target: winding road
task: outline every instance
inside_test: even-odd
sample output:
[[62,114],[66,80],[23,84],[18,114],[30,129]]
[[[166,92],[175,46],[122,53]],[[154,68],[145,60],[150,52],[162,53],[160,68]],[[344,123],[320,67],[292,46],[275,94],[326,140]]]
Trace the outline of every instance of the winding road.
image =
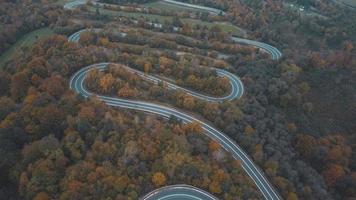
[[[100,100],[111,106],[132,109],[156,114],[167,118],[174,116],[179,119],[184,123],[196,122],[200,123],[206,135],[217,142],[236,159],[241,161],[242,167],[255,183],[258,188],[266,199],[277,200],[281,199],[278,193],[264,175],[262,170],[255,165],[250,157],[231,139],[226,135],[205,122],[191,115],[171,107],[161,105],[138,100],[132,100],[103,96],[92,93],[86,89],[84,83],[87,73],[95,69],[103,70],[107,67],[109,63],[98,63],[82,68],[73,75],[70,80],[70,88],[85,97],[95,96]],[[157,189],[140,199],[146,200],[183,199],[196,200],[201,200],[218,199],[207,192],[189,185],[173,185]],[[208,101],[229,101],[241,97],[244,91],[242,81],[235,75],[222,69],[215,69],[218,75],[227,77],[230,81],[231,87],[231,93],[224,97],[219,98],[207,96],[184,88],[179,88],[196,97]],[[235,37],[230,38],[235,42],[253,46],[262,49],[271,55],[272,60],[276,60],[280,59],[282,55],[280,51],[272,46],[261,42]],[[147,75],[126,66],[126,69],[130,70],[145,79],[154,83],[162,80],[154,76]],[[88,30],[81,30],[70,36],[68,40],[72,42],[78,42],[81,33]],[[67,3],[64,7],[70,9],[82,4],[83,0],[78,0],[77,3],[71,2],[69,6]],[[171,84],[169,89],[178,89],[178,86]],[[100,31],[100,29],[95,29],[95,31]],[[127,34],[122,33],[124,37]]]
[[216,197],[210,194],[205,191],[195,187],[189,185],[185,185],[181,184],[183,185],[172,185],[160,188],[153,191],[144,196],[142,199],[147,200],[164,200],[168,199],[173,200],[218,200]]

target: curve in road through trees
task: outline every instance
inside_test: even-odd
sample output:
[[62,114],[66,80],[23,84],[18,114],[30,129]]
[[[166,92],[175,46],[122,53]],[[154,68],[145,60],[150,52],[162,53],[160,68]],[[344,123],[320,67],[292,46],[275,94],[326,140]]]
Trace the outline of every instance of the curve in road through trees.
[[[261,42],[247,39],[234,36],[230,38],[235,42],[242,44],[244,44],[254,46],[265,51],[270,54],[273,60],[277,60],[281,58],[282,57],[282,53],[276,48],[268,44]],[[222,11],[214,8],[204,7],[206,6],[201,6],[185,3],[180,2],[172,0],[162,0],[165,2],[182,6],[191,7],[199,7],[199,9],[204,10],[205,10],[210,13],[217,15],[222,12],[225,14],[226,13]],[[87,4],[86,3],[90,0],[76,0],[68,3],[64,5],[65,10],[66,9],[73,9],[81,5]],[[163,26],[162,25],[162,24],[155,23],[151,23],[151,25],[153,25],[158,28]],[[105,4],[97,2],[98,1],[91,1],[95,5],[105,5]],[[179,28],[175,27],[175,31]]]
[[218,200],[216,197],[210,194],[205,191],[195,187],[189,185],[185,185],[184,184],[180,185],[172,185],[163,187],[155,190],[149,193],[142,198],[140,199],[145,200],[164,200],[168,199],[173,200]]
[[[111,106],[132,109],[156,114],[167,118],[174,116],[180,119],[183,123],[198,122],[202,127],[206,135],[218,142],[226,151],[230,152],[235,159],[240,160],[243,168],[252,179],[265,198],[270,199],[277,200],[281,199],[278,193],[264,175],[261,169],[256,166],[245,152],[231,139],[223,133],[214,128],[208,124],[194,117],[179,110],[169,107],[137,100],[130,100],[97,95],[87,91],[83,84],[87,73],[94,69],[104,70],[108,65],[108,63],[100,63],[84,67],[73,75],[70,81],[70,88],[85,97],[89,97],[95,95],[100,100]],[[147,200],[158,199],[212,199],[208,196],[215,198],[210,194],[194,187],[185,185],[184,189],[180,190],[173,189],[178,186],[169,186],[167,191],[167,187],[160,188],[150,193],[142,198]],[[202,99],[215,101],[230,100],[241,97],[243,92],[243,86],[240,80],[234,75],[224,70],[216,69],[218,74],[219,75],[228,77],[232,87],[232,92],[224,99],[210,97],[185,89],[184,90],[192,95]],[[272,46],[264,43],[236,37],[232,37],[233,41],[261,48],[271,55],[271,59],[275,60],[280,59],[282,55],[279,50]],[[87,30],[82,30],[70,36],[68,40],[74,42],[78,42],[81,33]],[[69,6],[67,4],[63,7],[70,9],[81,4],[84,0],[78,0],[79,3],[71,2]],[[160,80],[153,76],[148,76],[143,74],[142,77],[153,82]],[[176,86],[172,84],[171,89],[175,89]],[[204,194],[203,196],[196,194],[197,190],[200,194]],[[133,70],[132,68],[127,67],[125,68]],[[155,195],[164,195],[159,197]],[[127,34],[123,33],[123,37]]]

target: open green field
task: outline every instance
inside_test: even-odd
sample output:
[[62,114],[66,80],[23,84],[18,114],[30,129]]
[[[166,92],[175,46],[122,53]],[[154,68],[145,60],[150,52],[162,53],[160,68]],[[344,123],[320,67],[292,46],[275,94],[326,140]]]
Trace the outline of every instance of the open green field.
[[189,8],[187,7],[177,5],[164,2],[160,1],[155,1],[157,2],[152,2],[144,4],[142,5],[145,7],[155,8],[158,9],[162,9],[170,11],[170,10],[177,11],[187,11],[185,10],[192,11],[198,11],[202,12],[202,10],[200,9]]
[[[173,18],[169,16],[163,16],[159,15],[149,14],[137,12],[133,12],[117,11],[107,9],[103,8],[99,8],[100,14],[114,16],[123,16],[131,18],[136,18],[143,17],[148,19],[152,21],[154,20],[158,20],[159,22],[163,22],[166,20],[170,20]],[[88,6],[89,11],[94,12],[96,11],[96,8],[93,6]]]
[[67,4],[65,3],[76,1],[74,0],[57,0],[55,3],[55,4],[62,5]]
[[55,33],[49,28],[42,28],[37,30],[36,30],[27,34],[22,37],[9,49],[0,56],[0,67],[1,67],[8,61],[9,61],[14,53],[23,47],[29,46],[36,42],[39,39],[47,37],[52,35]]
[[[173,17],[169,16],[165,16],[136,12],[132,12],[116,11],[100,8],[100,13],[105,15],[116,16],[122,16],[136,18],[142,17],[146,18],[151,21],[157,21],[160,23],[164,23],[164,21],[171,21]],[[199,20],[187,18],[182,18],[184,19],[181,19],[183,23],[188,23],[192,25],[193,26],[197,25],[210,27],[215,26],[215,25],[219,27],[224,31],[228,33],[231,33],[235,35],[243,35],[243,31],[237,27],[232,25],[233,24],[225,23],[221,23],[207,22]],[[93,12],[95,12],[96,8],[92,6],[89,6],[88,9]]]

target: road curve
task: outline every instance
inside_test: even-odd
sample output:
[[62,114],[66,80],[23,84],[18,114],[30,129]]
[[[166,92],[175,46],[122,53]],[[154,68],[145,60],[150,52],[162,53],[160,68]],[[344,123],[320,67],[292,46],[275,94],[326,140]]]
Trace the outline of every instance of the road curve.
[[141,200],[167,200],[165,199],[175,200],[218,200],[216,197],[210,194],[205,191],[190,185],[180,184],[182,185],[172,185],[163,187],[155,190],[147,194],[143,197],[142,196]]
[[[264,50],[271,55],[271,56],[273,60],[277,60],[281,58],[282,57],[282,53],[276,48],[270,45],[265,43],[247,39],[241,38],[234,36],[232,36],[231,39],[235,42],[243,44],[251,45]],[[169,0],[161,0],[164,2],[177,5],[182,6],[204,10],[210,13],[217,15],[225,15],[226,13],[224,11],[214,8],[186,3],[180,2],[181,1]]]
[[89,71],[96,69],[103,70],[107,67],[107,63],[100,63],[85,67],[80,70],[73,75],[70,81],[70,88],[85,97],[96,96],[100,100],[111,106],[133,109],[156,114],[160,115],[167,118],[174,116],[182,120],[183,123],[188,123],[196,121],[196,122],[200,123],[205,132],[207,136],[219,142],[222,147],[232,154],[235,159],[241,160],[242,166],[249,176],[251,177],[266,199],[279,199],[279,197],[272,186],[267,180],[264,176],[262,171],[258,168],[241,148],[232,140],[224,134],[216,129],[212,127],[208,124],[196,118],[185,113],[170,107],[164,106],[157,104],[134,100],[130,100],[97,95],[90,92],[84,87],[84,81],[86,76]]
[[275,60],[279,60],[282,56],[282,54],[277,48],[265,43],[252,40],[241,38],[233,36],[231,38],[234,42],[242,44],[250,45],[256,47],[265,51],[269,54],[270,54],[272,59]]
[[242,166],[247,173],[252,179],[255,183],[266,199],[280,199],[278,195],[272,186],[267,180],[264,176],[262,171],[257,167],[243,150],[232,140],[223,133],[214,128],[207,123],[204,122],[195,117],[185,113],[173,108],[152,103],[136,100],[130,100],[117,98],[98,95],[92,93],[87,90],[84,86],[84,81],[88,72],[92,70],[97,69],[101,70],[105,69],[107,65],[96,64],[83,68],[77,72],[73,75],[70,81],[70,88],[85,97],[96,96],[100,100],[111,106],[118,107],[133,109],[156,114],[160,115],[166,118],[173,116],[179,119],[184,123],[196,122],[200,123],[207,136],[211,138],[220,143],[220,144],[224,149],[232,154],[235,159],[241,160]]
[[[187,7],[204,11],[208,12],[215,15],[225,15],[225,12],[221,10],[213,8],[202,6],[191,4],[181,2],[172,0],[161,0],[164,2],[168,4],[179,5],[177,6]],[[75,0],[65,4],[64,8],[67,9],[73,9],[81,5],[87,4],[86,3],[91,0]],[[96,0],[92,0],[93,3],[99,5],[107,5],[109,4],[97,2]]]
[[[277,60],[281,58],[282,54],[277,48],[265,43],[247,39],[234,36],[231,36],[231,38],[234,42],[242,44],[249,45],[259,48],[265,51],[269,54],[270,54],[273,60]],[[199,7],[199,9],[205,10],[211,13],[216,14],[223,12],[224,15],[226,13],[221,10],[218,10],[218,9],[201,6],[185,3],[180,2],[172,0],[162,0],[165,2],[182,6],[191,7]],[[86,4],[89,0],[75,0],[64,5],[65,10],[66,9],[73,9],[77,7],[78,6]],[[151,25],[153,25],[156,27],[161,28],[162,24],[155,23],[151,23]],[[95,1],[91,1],[96,4],[100,5],[101,3]],[[75,33],[78,34],[75,36],[79,39],[78,35],[79,36],[80,32]],[[178,27],[174,27],[175,31],[176,30],[180,29]],[[84,31],[86,30],[82,30],[80,31]]]
[[[282,199],[277,192],[264,175],[261,169],[260,169],[253,163],[251,159],[235,142],[223,133],[211,126],[207,123],[195,117],[174,108],[152,103],[136,100],[130,100],[104,96],[91,93],[84,86],[84,81],[88,72],[95,69],[103,70],[107,67],[108,63],[101,63],[84,67],[73,75],[70,80],[70,88],[85,97],[95,96],[100,100],[111,106],[132,109],[156,114],[167,118],[174,116],[179,119],[184,123],[196,122],[200,123],[206,135],[216,141],[236,159],[241,161],[242,167],[255,183],[258,188],[266,199],[277,200]],[[200,196],[195,193],[192,186],[187,186],[182,190],[177,190],[173,188],[176,186],[169,186],[173,189],[167,190],[167,187],[160,188],[148,194],[155,194],[146,199],[195,199],[210,199],[206,196]],[[271,45],[251,40],[236,37],[232,37],[232,40],[236,42],[261,48],[271,55],[272,60],[276,60],[280,59],[282,55],[280,51]],[[231,84],[233,90],[240,91],[232,97],[225,100],[231,100],[235,98],[240,98],[243,93],[243,87],[241,81],[233,74],[229,73],[234,77],[229,77],[230,83],[234,80],[238,80],[239,84]],[[80,39],[80,34],[86,30],[82,30],[69,37],[69,41],[76,42]],[[208,193],[199,189],[201,191],[206,195],[213,196]],[[186,90],[187,92],[192,94],[192,91]],[[69,6],[69,10],[73,8],[73,6]],[[79,4],[70,4],[74,6]],[[162,196],[155,196],[157,195],[164,195]]]
[[[187,89],[166,81],[164,81],[167,85],[168,89],[175,90],[180,90],[185,92],[199,99],[212,102],[216,102],[231,101],[242,97],[244,90],[243,84],[239,78],[235,75],[225,70],[221,69],[214,68],[210,68],[215,71],[219,77],[225,77],[229,80],[231,87],[231,91],[228,95],[221,97],[215,97],[206,95]],[[129,67],[124,65],[122,65],[125,69],[139,76],[143,79],[147,81],[151,82],[155,84],[162,82],[161,79],[152,75],[146,74],[143,72]],[[72,42],[78,42],[81,34],[87,31],[92,31],[97,32],[102,29],[84,29],[75,33],[68,37],[68,40]],[[100,69],[106,68],[109,63],[100,63],[95,64],[98,68],[100,65]],[[124,37],[128,34],[124,33],[120,33]],[[111,63],[114,64],[116,63]]]

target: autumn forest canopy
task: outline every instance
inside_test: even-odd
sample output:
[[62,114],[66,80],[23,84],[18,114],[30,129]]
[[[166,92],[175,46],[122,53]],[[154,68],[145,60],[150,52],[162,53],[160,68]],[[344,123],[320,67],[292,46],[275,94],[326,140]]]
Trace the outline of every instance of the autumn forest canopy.
[[[350,200],[356,197],[356,9],[337,1],[300,0],[296,1],[244,0],[183,0],[179,1],[223,10],[225,14],[216,14],[154,0],[102,0],[81,5],[71,9],[64,9],[65,0],[22,0],[14,1],[0,0],[0,199],[17,200],[21,199],[46,200],[110,199],[122,200],[137,199],[162,186],[184,183],[203,189],[220,199],[264,199],[262,193],[242,166],[241,161],[237,160],[216,141],[208,137],[199,122],[184,123],[174,116],[164,117],[146,112],[107,105],[96,96],[86,98],[69,88],[71,77],[82,68],[99,63],[109,63],[105,69],[92,69],[87,74],[82,86],[92,93],[108,97],[149,102],[177,109],[209,124],[225,134],[238,144],[261,170],[283,199],[325,199]],[[228,96],[234,88],[229,78],[220,75],[218,70],[224,70],[239,77],[244,90],[243,97],[221,102],[207,101],[187,93],[186,90],[215,98]],[[231,35],[265,43],[278,48],[284,55],[279,59],[272,59],[267,50],[232,41]],[[77,41],[68,41],[69,35],[84,29]],[[155,83],[146,78],[149,74],[161,80]],[[169,83],[185,89],[171,89]]]

